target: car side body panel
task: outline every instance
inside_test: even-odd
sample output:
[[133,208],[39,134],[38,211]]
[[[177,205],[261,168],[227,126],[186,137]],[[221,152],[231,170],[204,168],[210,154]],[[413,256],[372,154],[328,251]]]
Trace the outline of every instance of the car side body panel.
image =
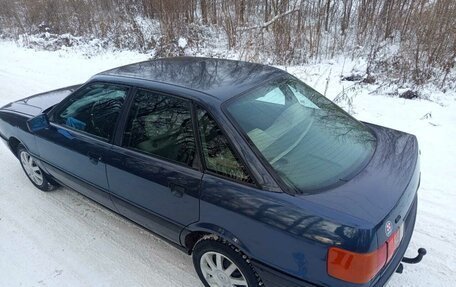
[[39,131],[35,134],[35,138],[37,145],[38,157],[44,166],[44,170],[61,183],[71,188],[79,191],[90,198],[112,209],[115,208],[110,198],[108,185],[106,177],[106,165],[103,159],[106,155],[106,152],[111,148],[111,144],[92,138],[88,136],[55,124],[51,124],[51,128]]
[[111,149],[106,157],[107,173],[111,193],[117,206],[121,209],[123,205],[120,201],[134,204],[139,208],[161,219],[169,223],[154,227],[156,232],[175,242],[179,242],[179,235],[184,227],[199,220],[199,197],[202,174],[199,170],[195,170],[123,148],[115,146]]
[[105,190],[109,190],[106,175],[106,167],[104,160],[107,151],[111,148],[111,144],[91,137],[59,125],[51,124],[50,128],[36,132],[36,138],[37,148],[39,156],[51,165],[74,177],[83,179],[91,183],[100,189]]
[[101,189],[90,182],[83,179],[70,174],[48,163],[43,160],[40,160],[44,170],[49,174],[59,183],[69,188],[78,192],[100,204],[112,210],[117,211],[107,190]]
[[[328,248],[336,243],[345,241],[358,242],[360,248],[372,244],[373,237],[376,245],[375,234],[371,236],[365,236],[366,231],[356,229],[315,214],[311,211],[306,212],[301,203],[289,195],[263,191],[214,176],[206,174],[203,181],[201,200],[201,214],[199,222],[186,228],[193,230],[200,230],[216,234],[236,245],[248,256],[265,265],[304,280],[323,285],[328,282],[326,271],[326,258]],[[337,286],[341,281],[330,278],[331,286]],[[315,278],[325,278],[324,281],[319,281]],[[347,284],[343,286],[360,286]],[[282,268],[287,265],[287,269]]]

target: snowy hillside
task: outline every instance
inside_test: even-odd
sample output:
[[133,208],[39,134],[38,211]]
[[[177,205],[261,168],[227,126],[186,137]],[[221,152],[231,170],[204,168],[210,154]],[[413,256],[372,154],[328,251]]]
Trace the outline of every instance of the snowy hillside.
[[[201,286],[191,263],[192,259],[138,226],[74,192],[63,188],[51,193],[41,193],[28,181],[16,159],[5,146],[0,145],[0,286],[177,286],[188,287]],[[345,61],[341,59],[316,65],[287,67],[288,71],[326,95],[359,119],[417,135],[422,155],[421,162],[422,174],[417,223],[408,254],[414,256],[418,247],[427,247],[428,254],[422,263],[417,265],[406,265],[403,275],[396,274],[388,286],[454,286],[456,278],[456,92],[435,93],[429,87],[425,92],[427,100],[407,100],[387,95],[398,91],[393,87],[383,87],[379,85],[356,85],[352,82],[340,81],[341,77],[362,66],[363,62]],[[147,55],[131,52],[104,53],[90,58],[74,52],[57,51],[53,52],[31,50],[17,47],[13,42],[0,42],[0,106],[35,93],[84,82],[95,73],[117,66],[146,59]]]

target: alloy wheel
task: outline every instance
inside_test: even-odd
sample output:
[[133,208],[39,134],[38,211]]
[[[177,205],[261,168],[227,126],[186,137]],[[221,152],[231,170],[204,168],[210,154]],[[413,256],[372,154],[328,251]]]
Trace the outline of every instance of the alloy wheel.
[[22,151],[20,155],[20,159],[25,171],[29,177],[36,185],[41,186],[43,183],[43,175],[40,168],[38,166],[33,158],[28,152],[24,151]]
[[239,287],[244,286],[248,287],[247,281],[245,277],[242,273],[238,266],[225,256],[217,252],[207,252],[201,257],[200,264],[201,270],[203,275],[210,287]]

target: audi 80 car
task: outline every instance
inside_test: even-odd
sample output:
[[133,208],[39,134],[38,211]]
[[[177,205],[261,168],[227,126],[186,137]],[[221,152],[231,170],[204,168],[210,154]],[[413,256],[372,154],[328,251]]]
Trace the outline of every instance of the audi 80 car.
[[402,262],[417,263],[422,259],[426,249],[420,249],[416,258],[404,258],[414,227],[417,208],[417,192],[420,181],[419,149],[416,137],[403,132],[356,120],[322,95],[286,72],[273,67],[238,61],[204,58],[182,57],[140,62],[96,74],[84,84],[35,95],[9,104],[0,109],[0,136],[18,159],[32,184],[46,192],[65,185],[143,226],[192,256],[195,269],[204,286],[218,287],[263,286],[383,286],[394,273],[402,271]]

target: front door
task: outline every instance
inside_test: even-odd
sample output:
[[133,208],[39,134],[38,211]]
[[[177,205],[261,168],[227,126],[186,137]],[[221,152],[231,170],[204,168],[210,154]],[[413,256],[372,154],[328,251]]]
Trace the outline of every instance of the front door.
[[37,144],[40,156],[47,171],[64,184],[103,204],[110,206],[112,205],[108,191],[105,160],[107,151],[112,147],[111,141],[115,131],[117,121],[120,116],[122,107],[127,97],[128,87],[99,83],[94,83],[88,85],[75,93],[62,103],[51,116],[51,128],[37,132]]
[[119,212],[163,236],[178,243],[179,234],[183,227],[199,220],[199,193],[202,174],[199,168],[199,162],[196,147],[192,114],[191,102],[185,99],[143,90],[138,90],[134,97],[126,122],[121,146],[113,146],[107,161],[107,172],[109,185],[113,195],[113,199]]

